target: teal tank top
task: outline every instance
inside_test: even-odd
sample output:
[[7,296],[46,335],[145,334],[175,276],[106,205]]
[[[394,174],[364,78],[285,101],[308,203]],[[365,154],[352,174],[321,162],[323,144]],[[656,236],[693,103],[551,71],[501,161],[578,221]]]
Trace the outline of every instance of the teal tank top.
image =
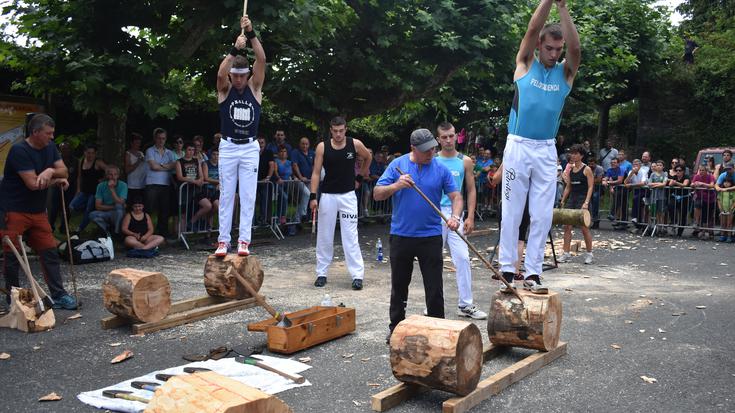
[[538,140],[554,139],[557,134],[561,119],[561,115],[565,100],[571,90],[565,78],[563,63],[557,63],[553,68],[548,69],[535,58],[527,74],[515,82],[515,93],[508,124],[508,132],[521,137]]
[[[436,160],[448,168],[451,174],[459,191],[462,192],[465,170],[463,161],[464,155],[460,153],[456,157],[450,158],[443,157],[440,155],[436,155]],[[444,207],[451,206],[451,201],[446,193],[442,193],[441,206]]]

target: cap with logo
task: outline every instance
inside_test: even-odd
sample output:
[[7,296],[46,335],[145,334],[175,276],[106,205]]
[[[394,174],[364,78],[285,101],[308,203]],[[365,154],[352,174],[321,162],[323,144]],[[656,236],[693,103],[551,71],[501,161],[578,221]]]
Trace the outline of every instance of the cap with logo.
[[418,151],[422,152],[426,152],[439,145],[432,133],[427,129],[418,129],[413,131],[411,135],[410,140],[411,145],[415,147]]

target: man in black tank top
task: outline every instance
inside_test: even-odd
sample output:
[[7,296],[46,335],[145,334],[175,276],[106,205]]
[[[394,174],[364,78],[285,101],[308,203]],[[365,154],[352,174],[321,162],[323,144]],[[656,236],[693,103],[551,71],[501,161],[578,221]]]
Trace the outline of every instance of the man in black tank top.
[[[314,284],[317,288],[326,285],[328,268],[333,258],[333,246],[336,217],[340,219],[340,230],[347,267],[352,279],[352,289],[361,290],[363,286],[364,266],[358,241],[357,230],[358,207],[355,189],[369,173],[369,166],[373,158],[360,140],[346,137],[346,121],[341,117],[335,117],[330,122],[330,139],[317,145],[311,181],[310,207],[319,213],[316,255],[317,262],[316,267],[317,278]],[[321,198],[318,203],[316,195],[319,188],[320,177],[322,166],[325,171],[325,177],[321,187]],[[355,173],[355,162],[358,155],[363,161],[363,168],[356,177]]]
[[[265,77],[266,56],[263,48],[254,31],[249,16],[243,16],[240,23],[245,34],[238,37],[233,48],[220,64],[217,77],[217,90],[222,137],[219,146],[219,164],[220,190],[218,247],[214,255],[221,257],[226,256],[230,246],[232,218],[236,188],[239,181],[240,211],[238,245],[238,256],[249,256],[249,246],[251,239],[251,227],[257,190],[257,181],[260,149],[257,138],[262,98],[262,88]],[[250,42],[256,58],[251,70],[245,52],[247,41]]]

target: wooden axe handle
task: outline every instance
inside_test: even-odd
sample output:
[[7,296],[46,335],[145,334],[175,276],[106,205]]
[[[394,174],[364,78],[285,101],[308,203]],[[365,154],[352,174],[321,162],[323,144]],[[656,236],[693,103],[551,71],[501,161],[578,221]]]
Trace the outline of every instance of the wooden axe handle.
[[246,280],[236,271],[230,271],[235,277],[248,292],[265,310],[275,318],[279,320],[281,319],[282,315],[270,305],[265,301],[264,297],[258,294],[250,284],[247,280]]

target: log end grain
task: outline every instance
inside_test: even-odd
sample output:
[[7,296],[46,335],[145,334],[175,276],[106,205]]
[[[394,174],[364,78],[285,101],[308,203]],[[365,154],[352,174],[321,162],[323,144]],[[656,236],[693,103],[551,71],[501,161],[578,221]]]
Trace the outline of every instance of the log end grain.
[[250,298],[251,296],[239,282],[231,272],[235,271],[249,282],[252,287],[257,291],[261,288],[264,278],[264,272],[260,263],[257,258],[253,256],[241,257],[236,254],[229,254],[223,258],[216,257],[212,254],[208,258],[205,264],[204,273],[204,282],[207,293],[211,296],[215,296],[224,297],[230,299],[238,299]]

